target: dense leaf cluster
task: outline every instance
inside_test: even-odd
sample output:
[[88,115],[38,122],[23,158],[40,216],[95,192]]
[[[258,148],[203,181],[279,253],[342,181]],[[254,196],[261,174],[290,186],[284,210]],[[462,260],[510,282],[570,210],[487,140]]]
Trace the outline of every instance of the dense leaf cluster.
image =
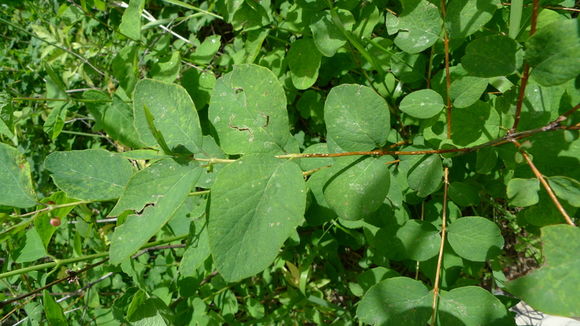
[[[543,312],[567,316],[580,316],[579,231],[576,226],[580,204],[578,118],[580,59],[579,21],[569,13],[574,0],[502,3],[498,0],[469,1],[389,0],[206,1],[152,0],[111,1],[87,0],[61,2],[48,0],[0,3],[0,87],[0,301],[5,320],[30,324],[169,325],[263,324],[514,325],[508,309],[521,299]],[[531,261],[543,266],[524,277]]]

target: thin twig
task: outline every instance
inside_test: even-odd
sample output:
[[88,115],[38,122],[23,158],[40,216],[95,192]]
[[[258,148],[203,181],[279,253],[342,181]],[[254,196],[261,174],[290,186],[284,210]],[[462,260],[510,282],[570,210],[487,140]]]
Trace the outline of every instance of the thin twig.
[[[528,63],[524,63],[523,68],[523,72],[522,77],[520,83],[520,87],[518,96],[516,104],[516,111],[514,117],[514,122],[512,127],[509,132],[512,133],[516,132],[518,126],[520,121],[521,113],[522,108],[525,95],[525,91],[530,72],[530,67]],[[536,31],[538,11],[539,11],[539,0],[533,0],[533,6],[531,18],[530,31],[529,35],[532,36]]]
[[513,142],[516,146],[521,154],[524,158],[534,174],[543,186],[551,199],[558,210],[563,216],[567,224],[572,226],[576,226],[575,225],[571,218],[565,210],[559,201],[548,182],[547,182],[545,178],[537,168],[527,153],[521,148],[521,144],[514,140]]
[[109,259],[107,258],[94,263],[87,266],[82,269],[75,271],[69,272],[67,276],[63,278],[55,280],[44,286],[33,290],[29,292],[19,296],[0,302],[0,308],[5,306],[9,304],[23,299],[47,289],[56,284],[72,279],[81,274],[85,272],[106,262]]
[[447,138],[451,140],[452,132],[452,104],[450,94],[451,77],[450,74],[449,51],[449,37],[447,29],[445,24],[446,16],[446,0],[441,0],[441,11],[443,19],[443,27],[444,37],[443,41],[444,45],[445,65],[446,85],[447,94],[446,99],[446,106],[447,128]]
[[302,172],[303,176],[305,177],[310,175],[323,169],[331,167],[331,165],[328,165],[320,167],[317,168]]
[[209,282],[214,277],[218,275],[218,273],[217,271],[213,271],[205,278],[201,281],[199,285],[201,286]]
[[[565,7],[557,6],[542,6],[542,8],[550,9],[555,10],[562,10],[576,12],[580,12],[580,9],[576,8]],[[500,3],[505,6],[509,6],[513,4],[512,3],[502,2],[504,3]],[[528,7],[530,5],[524,4],[524,7]]]
[[134,259],[150,251],[160,250],[167,249],[182,248],[186,247],[186,244],[175,244],[173,245],[163,245],[151,247],[143,249],[137,253],[130,257]]
[[27,213],[19,215],[10,215],[10,217],[24,217],[48,211],[53,211],[51,210],[67,207],[90,203],[95,202],[93,201],[76,201],[78,202],[74,202],[56,205],[48,205],[47,207]]
[[444,167],[444,192],[442,213],[442,217],[441,238],[438,256],[435,279],[434,284],[433,292],[432,313],[431,326],[434,326],[436,321],[438,301],[439,287],[444,249],[444,246],[446,235],[447,204],[448,190],[449,183],[448,176],[448,167]]

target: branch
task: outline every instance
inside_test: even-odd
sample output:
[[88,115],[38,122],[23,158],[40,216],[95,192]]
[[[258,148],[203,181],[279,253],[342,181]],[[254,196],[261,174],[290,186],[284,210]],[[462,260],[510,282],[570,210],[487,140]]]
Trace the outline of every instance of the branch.
[[[518,97],[516,104],[516,110],[514,118],[514,122],[512,127],[509,132],[513,133],[516,131],[519,124],[523,102],[525,95],[525,91],[530,71],[530,67],[528,63],[524,63],[523,70],[523,74],[521,79],[519,92]],[[532,11],[530,31],[529,35],[532,36],[536,31],[538,11],[539,11],[539,0],[533,0],[533,7]]]
[[434,284],[433,294],[432,313],[431,326],[434,326],[436,320],[438,304],[439,284],[440,280],[441,272],[442,261],[444,252],[444,246],[446,235],[447,204],[448,190],[449,183],[448,176],[448,167],[444,167],[444,192],[442,213],[442,217],[441,238],[438,256],[435,279]]
[[566,222],[567,223],[572,226],[576,226],[575,225],[571,218],[565,210],[559,201],[548,182],[547,182],[545,178],[533,163],[531,159],[527,153],[521,148],[521,144],[514,140],[513,142],[526,161],[529,166],[536,177],[540,182],[543,186],[547,192],[549,196],[558,210],[563,216]]

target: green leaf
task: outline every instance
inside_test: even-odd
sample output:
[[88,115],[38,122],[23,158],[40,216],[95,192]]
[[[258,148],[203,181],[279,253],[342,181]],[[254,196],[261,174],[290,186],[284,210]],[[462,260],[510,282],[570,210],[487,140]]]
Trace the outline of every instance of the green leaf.
[[452,111],[452,140],[455,145],[462,146],[475,146],[490,141],[499,137],[500,129],[500,117],[496,110],[490,106],[489,102],[476,101],[476,103],[466,108],[458,109]]
[[[313,39],[317,49],[319,50],[321,54],[327,57],[331,57],[335,55],[336,51],[344,45],[345,45],[347,40],[340,28],[335,25],[330,11],[326,10],[310,25],[310,29],[312,32]],[[350,12],[346,10],[338,9],[337,13],[340,19],[344,23],[343,28],[350,31],[354,24],[354,18]]]
[[443,168],[441,158],[437,155],[429,155],[423,157],[416,162],[411,169],[409,169],[407,176],[408,186],[417,191],[417,195],[421,197],[425,197],[434,192],[440,187],[443,175]]
[[62,308],[56,301],[53,296],[51,296],[49,292],[45,290],[43,293],[43,303],[44,309],[48,323],[48,325],[54,326],[61,325],[68,325],[68,322],[65,316]]
[[46,169],[50,171],[54,183],[70,197],[85,200],[108,200],[115,199],[119,197],[132,174],[132,166],[127,160],[113,153],[100,149],[85,150],[58,152],[51,153],[46,159],[44,164]]
[[208,116],[218,135],[217,141],[224,152],[228,154],[257,153],[280,153],[290,140],[291,136],[289,130],[288,114],[286,110],[286,98],[283,88],[274,74],[266,68],[251,64],[234,66],[233,71],[224,75],[217,80],[211,99]]
[[318,70],[320,67],[322,55],[317,51],[313,50],[315,46],[313,40],[309,38],[305,38],[294,41],[292,44],[286,58],[290,69],[290,73],[293,83],[296,88],[301,90],[310,88],[316,81],[318,77]]
[[121,23],[119,26],[119,31],[126,36],[134,40],[140,40],[141,36],[141,15],[144,8],[145,0],[130,0],[129,5],[125,10],[123,14]]
[[128,183],[114,208],[111,211],[107,216],[117,216],[128,210],[137,211],[141,211],[147,204],[155,206],[175,184],[187,174],[193,171],[198,174],[201,174],[202,169],[194,164],[181,164],[172,159],[162,159],[139,171],[131,177]]
[[94,129],[98,130],[102,129],[110,136],[114,139],[130,147],[141,147],[142,145],[134,125],[133,109],[118,96],[114,95],[111,102],[111,100],[106,93],[99,91],[95,91],[91,90],[83,94],[83,98],[89,99],[95,101],[103,101],[101,102],[91,102],[87,103],[88,110],[95,119],[96,123]]
[[181,63],[180,51],[172,51],[171,55],[162,56],[152,65],[150,73],[150,77],[157,80],[169,83],[173,82],[178,76],[180,71]]
[[6,144],[0,143],[0,193],[3,193],[0,197],[0,205],[3,205],[24,208],[33,207],[36,203],[36,195],[32,183],[30,172],[30,166],[24,157],[19,153],[17,149]]
[[474,206],[478,205],[481,201],[479,195],[479,190],[474,185],[464,182],[452,182],[449,186],[449,196],[453,202],[459,205],[464,206]]
[[514,40],[508,37],[504,36],[491,35],[482,37],[474,40],[468,44],[461,62],[464,68],[473,76],[486,77],[504,76],[512,74],[516,68],[516,53],[518,46]]
[[538,203],[539,199],[538,193],[540,189],[540,184],[537,178],[525,179],[517,178],[513,178],[508,182],[507,187],[507,195],[509,202],[511,206],[525,207],[534,205]]
[[420,119],[427,119],[439,114],[444,107],[443,98],[435,91],[428,89],[422,89],[411,93],[404,97],[399,106],[400,110],[408,114],[413,117]]
[[390,174],[388,167],[385,163],[391,159],[390,157],[384,157],[376,158],[375,157],[353,157],[338,159],[334,165],[328,173],[332,176],[324,186],[323,190],[325,199],[331,208],[342,218],[349,220],[356,220],[367,216],[378,209],[385,199],[390,187]]
[[163,151],[164,155],[173,155],[172,151],[168,146],[162,133],[156,128],[154,120],[155,120],[151,112],[148,108],[147,105],[143,105],[143,109],[146,121],[150,131],[153,136]]
[[197,47],[194,53],[190,57],[193,62],[197,64],[206,64],[210,63],[214,56],[220,48],[221,44],[220,39],[221,41],[221,35],[211,35],[206,37],[202,43]]
[[193,240],[183,254],[183,257],[179,266],[179,273],[185,277],[190,276],[194,276],[196,271],[211,254],[209,245],[209,241],[206,221],[199,219],[194,221],[195,223],[195,232],[192,236]]
[[422,282],[406,277],[395,277],[384,280],[370,288],[359,303],[357,308],[356,315],[362,322],[374,325],[393,325],[424,326],[427,322],[432,312],[431,308],[432,294]]
[[209,71],[204,71],[200,72],[196,69],[189,69],[182,74],[181,80],[181,84],[187,91],[194,102],[198,111],[204,108],[210,101],[212,91],[216,83],[216,78],[213,72]]
[[25,234],[25,238],[23,246],[15,251],[14,255],[16,263],[23,263],[35,261],[46,256],[47,252],[44,246],[41,238],[39,234],[35,228],[29,228]]
[[451,246],[456,253],[463,258],[473,261],[482,262],[493,258],[499,254],[504,244],[504,240],[498,227],[495,223],[485,218],[477,216],[461,217],[449,225],[448,230],[448,240]]
[[453,107],[458,108],[465,108],[470,106],[477,102],[480,98],[483,93],[486,89],[488,84],[488,80],[484,78],[475,77],[471,76],[466,76],[460,78],[453,81],[451,85],[450,92],[451,99],[453,100]]
[[[164,180],[161,188],[156,191],[152,189],[147,193],[148,199],[156,196],[152,206],[145,207],[141,214],[133,215],[128,216],[124,224],[117,227],[112,235],[109,255],[111,264],[118,264],[133,254],[152,237],[159,232],[164,225],[176,214],[187,197],[194,184],[200,176],[201,170],[195,165],[191,164],[189,165],[184,165],[183,170],[188,167],[187,171],[183,171],[178,177],[174,175],[169,178]],[[132,182],[131,187],[127,187],[128,190],[134,190],[137,183],[142,180],[149,181],[151,176],[152,170],[147,173],[140,176],[137,180]],[[138,207],[143,201],[139,202],[140,199],[132,198],[128,196],[127,202],[130,207]],[[164,168],[171,170],[176,168],[168,161]]]
[[580,254],[580,229],[569,225],[554,225],[541,228],[544,258],[545,262],[542,267],[522,277],[508,283],[507,288],[509,292],[517,296],[534,308],[548,314],[572,317],[580,316],[580,279]]
[[155,146],[157,143],[148,125],[144,109],[146,105],[156,120],[155,125],[157,129],[162,135],[172,152],[184,154],[189,153],[196,153],[200,151],[202,147],[202,135],[198,115],[193,102],[184,88],[178,85],[147,79],[139,81],[135,88],[133,108],[135,119],[135,126],[143,143],[148,146]]
[[578,55],[580,52],[580,36],[578,32],[580,28],[580,21],[577,19],[568,19],[555,22],[541,29],[531,37],[526,43],[526,47],[525,60],[533,67],[531,76],[539,83],[545,86],[558,85],[563,83],[570,79],[577,77],[580,73],[580,59]]
[[508,326],[515,325],[513,317],[508,312],[506,308],[502,302],[492,294],[480,287],[474,286],[467,286],[454,289],[448,292],[443,290],[440,296],[438,315],[441,325],[450,326],[468,326],[489,325],[500,326],[504,325]]
[[410,54],[403,52],[393,54],[390,58],[391,69],[394,75],[403,81],[409,83],[424,79],[425,67],[427,63],[427,59],[425,55],[421,54]]
[[327,137],[333,141],[341,148],[346,151],[365,151],[384,146],[386,143],[390,127],[390,115],[388,107],[384,99],[370,88],[366,86],[349,84],[343,84],[332,89],[328,95],[325,103],[324,112],[325,121],[327,126]]
[[[139,73],[139,55],[138,57],[139,46],[134,45],[132,46],[126,46],[120,50],[118,54],[113,59],[111,64],[112,74],[119,82],[120,87],[128,94],[132,94],[136,83],[138,81]],[[89,93],[87,91],[83,94]]]
[[459,39],[464,38],[480,30],[485,24],[491,20],[495,11],[500,5],[500,0],[477,0],[473,1],[453,0],[449,0],[447,6],[446,24],[450,39]]
[[439,250],[441,238],[436,227],[432,223],[416,220],[408,220],[402,227],[398,228],[390,226],[382,228],[378,232],[375,237],[376,241],[375,245],[378,251],[383,253],[388,258],[394,260],[403,260],[408,259],[418,261],[425,261],[437,255]]
[[218,174],[212,189],[208,216],[209,222],[208,227],[210,248],[218,271],[228,282],[234,282],[258,273],[272,263],[283,243],[302,221],[306,203],[306,194],[305,183],[298,165],[292,162],[278,160],[268,155],[249,155],[223,168]]
[[442,23],[441,17],[437,6],[426,0],[406,0],[401,2],[403,10],[398,17],[391,14],[387,14],[387,30],[390,35],[398,33],[394,41],[395,45],[405,52],[410,53],[418,53],[432,46],[439,39]]
[[580,182],[571,178],[562,176],[555,176],[551,177],[548,177],[547,180],[549,184],[552,188],[557,196],[558,197],[568,202],[571,206],[576,207],[580,207]]

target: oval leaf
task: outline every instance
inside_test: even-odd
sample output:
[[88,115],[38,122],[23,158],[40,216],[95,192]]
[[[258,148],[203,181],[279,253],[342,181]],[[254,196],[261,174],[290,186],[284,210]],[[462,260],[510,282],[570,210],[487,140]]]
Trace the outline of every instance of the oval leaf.
[[437,155],[430,155],[422,158],[410,169],[407,176],[408,183],[411,188],[417,191],[417,195],[421,197],[425,197],[434,192],[438,189],[442,181],[443,173],[443,168],[441,158]]
[[533,68],[532,75],[537,82],[545,86],[549,86],[561,84],[579,75],[580,73],[580,61],[578,55],[580,52],[580,37],[578,31],[580,28],[580,21],[577,19],[568,19],[553,23],[541,29],[529,39],[526,45],[526,51],[525,58]]
[[266,68],[255,65],[241,65],[233,67],[233,71],[224,75],[217,80],[211,99],[209,110],[209,119],[215,128],[219,138],[218,142],[225,153],[230,154],[281,152],[291,138],[289,130],[288,114],[286,110],[286,98],[283,88],[274,74]]
[[[191,189],[201,174],[201,169],[197,165],[191,164],[179,177],[172,180],[171,184],[167,183],[163,187],[165,191],[161,194],[156,194],[158,199],[154,205],[146,207],[141,214],[133,215],[128,216],[124,224],[117,227],[112,235],[109,255],[111,264],[118,264],[129,257],[136,252],[152,237],[159,232],[164,225],[180,210],[181,206],[187,197]],[[166,167],[171,170],[171,164]]]
[[109,200],[119,198],[123,191],[132,174],[132,166],[127,160],[113,153],[100,149],[60,152],[54,152],[47,157],[44,164],[46,168],[51,172],[52,179],[57,186],[66,193],[68,197],[85,200]]
[[363,322],[374,325],[391,325],[422,326],[426,324],[431,314],[431,308],[432,294],[422,282],[406,277],[395,277],[384,280],[373,286],[368,290],[359,303],[356,314],[359,319]]
[[451,246],[456,253],[463,258],[473,261],[483,262],[494,257],[501,252],[504,244],[504,240],[498,227],[495,223],[482,217],[474,216],[462,217],[451,224],[448,229],[448,240]]
[[390,116],[388,107],[384,99],[370,88],[362,85],[345,84],[333,88],[330,92],[325,103],[324,113],[327,129],[327,137],[333,141],[341,148],[346,151],[365,151],[384,146],[387,140],[387,136],[390,128]]
[[386,164],[389,158],[360,157],[358,158],[346,158],[339,160],[328,174],[332,176],[324,187],[324,197],[332,209],[342,218],[349,220],[356,220],[364,217],[377,210],[385,199],[390,187],[390,173]]
[[385,256],[390,259],[397,260],[411,259],[417,261],[425,261],[437,255],[439,249],[441,238],[436,227],[430,223],[416,220],[409,220],[401,228],[394,228],[390,226],[386,228],[382,228],[377,234],[375,238],[377,242],[375,244],[379,251],[384,252]]
[[155,129],[160,133],[171,152],[186,154],[196,153],[200,151],[202,146],[202,134],[198,115],[194,104],[186,90],[182,86],[149,79],[139,80],[135,88],[133,99],[133,105],[136,129],[142,141],[148,146],[156,146],[158,142],[148,122],[145,109],[149,110],[154,121]]
[[516,68],[516,59],[517,43],[512,39],[506,36],[501,36],[493,35],[480,38],[473,41],[467,45],[465,55],[461,61],[464,68],[473,76],[486,77],[505,76],[514,72]]
[[501,301],[492,294],[480,287],[474,286],[468,286],[466,287],[456,288],[448,292],[442,291],[440,296],[439,311],[441,325],[450,326],[468,326],[485,325],[510,326],[514,325],[514,321]]
[[209,242],[214,261],[219,272],[227,281],[234,282],[258,273],[272,263],[284,242],[302,221],[306,204],[306,194],[305,183],[298,165],[293,162],[277,160],[269,155],[249,155],[223,168],[218,174],[211,191],[208,227]]
[[444,107],[443,98],[435,91],[428,89],[425,89],[413,92],[404,97],[399,106],[400,110],[408,114],[413,117],[420,119],[428,119],[438,114]]
[[302,90],[311,87],[316,81],[318,77],[318,70],[320,67],[322,55],[317,51],[313,50],[315,47],[314,42],[310,39],[300,39],[291,44],[287,57],[288,63],[293,84],[298,89]]
[[439,39],[442,23],[441,17],[437,6],[426,0],[406,0],[402,2],[403,10],[398,17],[390,14],[387,17],[387,28],[389,34],[394,34],[398,32],[394,42],[400,49],[408,53],[419,53],[433,45]]

